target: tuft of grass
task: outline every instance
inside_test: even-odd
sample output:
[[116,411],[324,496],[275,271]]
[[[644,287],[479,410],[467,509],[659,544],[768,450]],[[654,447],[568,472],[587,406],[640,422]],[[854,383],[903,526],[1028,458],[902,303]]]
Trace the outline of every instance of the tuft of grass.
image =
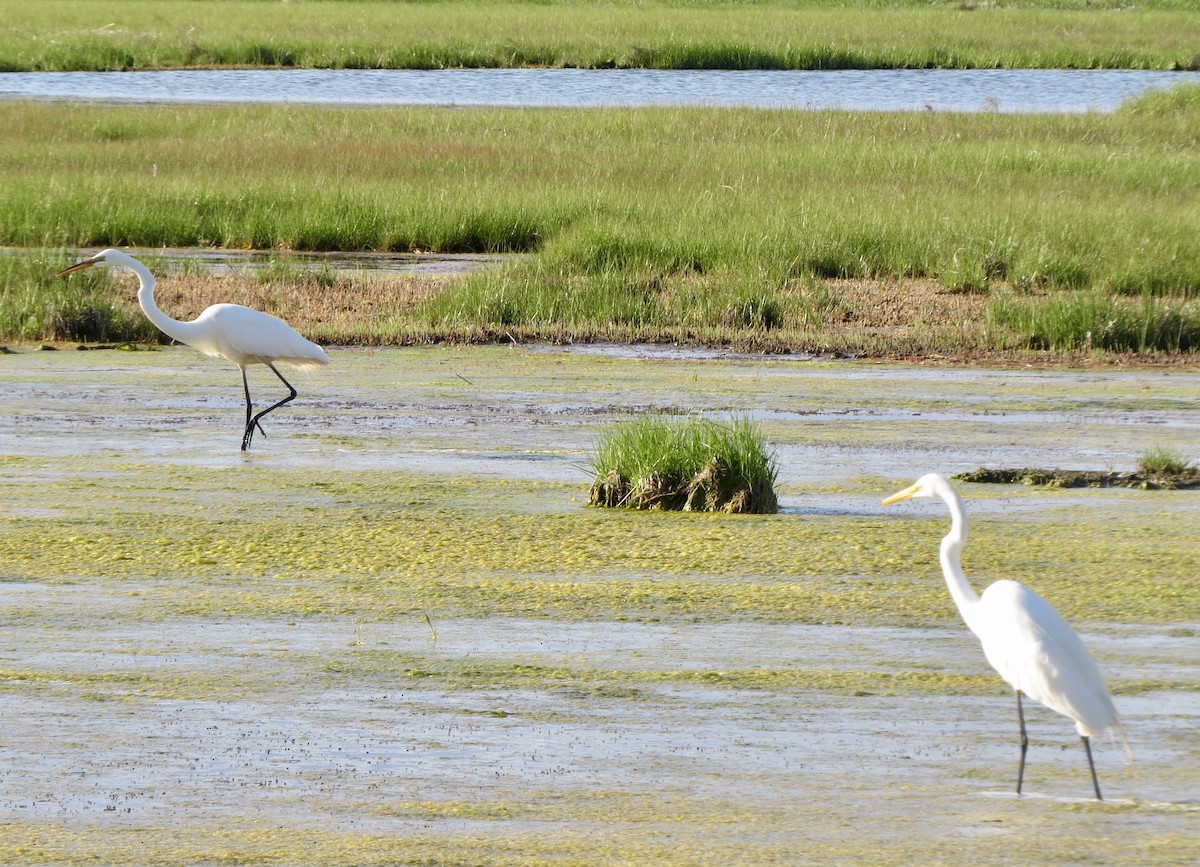
[[1184,474],[1188,466],[1188,461],[1177,451],[1163,447],[1156,447],[1141,456],[1138,462],[1138,471],[1147,477],[1176,476]]
[[647,509],[741,512],[768,514],[778,511],[774,486],[778,469],[759,429],[744,417],[725,424],[698,416],[679,420],[661,416],[646,416],[616,425],[600,435],[591,465],[595,478],[589,494],[589,504]]

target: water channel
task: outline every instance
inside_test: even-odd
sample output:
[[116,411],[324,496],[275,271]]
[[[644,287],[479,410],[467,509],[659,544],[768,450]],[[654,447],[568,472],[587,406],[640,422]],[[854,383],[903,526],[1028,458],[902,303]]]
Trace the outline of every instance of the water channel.
[[130,102],[339,104],[344,105],[431,105],[529,107],[629,107],[676,105],[805,109],[1033,113],[1107,112],[1148,90],[1200,82],[1200,73],[1131,70],[889,70],[787,71],[508,69],[398,70],[185,70],[181,71],[0,73],[0,98],[20,98]]

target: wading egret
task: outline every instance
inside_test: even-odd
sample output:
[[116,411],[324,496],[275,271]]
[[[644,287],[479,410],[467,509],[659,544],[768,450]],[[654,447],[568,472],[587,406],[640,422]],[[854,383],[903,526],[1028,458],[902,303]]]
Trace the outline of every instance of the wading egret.
[[[261,431],[260,418],[294,399],[298,393],[276,368],[276,363],[302,367],[328,364],[329,359],[321,347],[306,339],[280,319],[257,310],[234,304],[223,303],[209,306],[194,320],[186,322],[171,318],[158,307],[154,299],[155,279],[149,270],[135,258],[119,250],[107,249],[58,273],[61,277],[96,265],[119,266],[132,270],[139,279],[138,301],[143,311],[150,321],[169,336],[210,356],[226,358],[241,370],[246,402],[246,419],[241,448],[244,452],[250,446],[255,428]],[[246,373],[247,365],[264,363],[290,391],[287,397],[254,414]]]
[[886,505],[914,498],[939,498],[948,506],[951,516],[951,530],[941,541],[940,561],[949,591],[966,625],[979,638],[987,660],[1015,691],[1020,729],[1020,761],[1016,792],[1021,793],[1028,742],[1021,699],[1023,694],[1073,720],[1084,744],[1096,798],[1102,799],[1088,738],[1110,729],[1120,733],[1120,723],[1113,701],[1099,669],[1076,633],[1049,603],[1029,588],[1013,580],[1000,580],[990,585],[979,597],[961,572],[960,556],[967,538],[967,522],[961,499],[945,478],[937,474],[927,474],[907,488],[881,501]]

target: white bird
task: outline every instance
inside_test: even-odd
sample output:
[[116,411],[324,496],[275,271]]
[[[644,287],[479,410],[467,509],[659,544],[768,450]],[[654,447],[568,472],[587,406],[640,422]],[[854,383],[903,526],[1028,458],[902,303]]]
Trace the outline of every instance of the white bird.
[[[260,418],[294,399],[298,393],[276,368],[276,362],[301,367],[329,364],[329,359],[320,346],[306,339],[280,319],[257,310],[234,304],[223,303],[209,306],[194,320],[186,322],[171,318],[158,307],[154,299],[155,279],[149,270],[135,258],[119,250],[107,249],[58,273],[60,277],[97,265],[123,266],[133,271],[139,279],[138,301],[143,311],[150,321],[170,337],[210,356],[226,358],[241,370],[246,401],[246,420],[241,449],[249,449],[256,426],[261,432]],[[270,368],[289,390],[289,396],[254,414],[245,368],[252,364],[263,364]]]
[[881,501],[885,506],[913,498],[939,498],[948,506],[951,516],[951,531],[941,540],[940,562],[951,595],[967,627],[979,638],[987,660],[1016,692],[1021,752],[1016,793],[1021,794],[1028,742],[1021,699],[1023,694],[1072,719],[1085,747],[1096,799],[1102,799],[1094,765],[1089,738],[1110,729],[1121,735],[1120,722],[1111,695],[1097,666],[1077,634],[1048,602],[1028,587],[1013,580],[1000,580],[990,585],[979,597],[961,572],[960,557],[967,537],[967,522],[961,499],[945,478],[937,474],[927,474],[907,488]]

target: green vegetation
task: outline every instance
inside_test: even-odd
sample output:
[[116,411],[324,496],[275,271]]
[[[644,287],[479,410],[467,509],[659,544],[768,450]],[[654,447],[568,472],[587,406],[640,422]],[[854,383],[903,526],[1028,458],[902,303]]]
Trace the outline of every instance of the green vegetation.
[[595,479],[589,494],[589,503],[612,507],[769,514],[778,511],[774,487],[778,469],[760,430],[744,417],[725,423],[695,416],[679,420],[656,416],[642,416],[601,432],[591,464]]
[[1188,468],[1188,461],[1178,451],[1162,447],[1156,447],[1143,455],[1138,462],[1138,470],[1148,476],[1180,475],[1186,472]]
[[[383,343],[428,340],[674,340],[759,348],[880,353],[1015,350],[1194,353],[1200,328],[1200,179],[1195,169],[1200,87],[1145,96],[1112,115],[1023,116],[661,109],[607,111],[559,110],[336,109],[305,107],[56,106],[13,102],[0,105],[0,243],[39,248],[119,245],[522,253],[513,263],[379,309],[368,327],[334,326],[318,318],[314,337]],[[0,319],[5,339],[42,339],[94,332],[56,330],[51,273],[6,281]],[[869,317],[893,304],[886,293],[931,280],[930,305],[968,304],[945,313],[921,309],[875,323]],[[847,281],[879,282],[852,306]],[[139,339],[143,331],[115,328],[111,339]]]
[[43,256],[0,256],[0,333],[7,339],[20,341],[63,340],[105,343],[115,341],[158,342],[159,334],[135,305],[122,302],[107,275],[87,273],[70,285],[53,277],[58,258]]
[[1200,349],[1200,305],[1164,302],[1148,294],[1135,306],[1096,292],[1082,293],[1067,293],[1047,299],[1007,297],[999,299],[988,309],[991,326],[1011,332],[1029,348],[1065,351],[1098,349],[1119,352],[1145,352],[1159,350],[1174,353],[1190,353]]
[[113,70],[200,67],[438,68],[535,66],[593,68],[835,69],[858,68],[1195,68],[1200,61],[1194,35],[1200,25],[1200,14],[1189,0],[1154,0],[1131,9],[1122,0],[1011,0],[1002,4],[957,0],[895,0],[841,3],[824,0],[757,2],[690,0],[624,0],[560,2],[477,0],[408,3],[308,0],[281,11],[277,3],[236,0],[215,5],[205,0],[4,0],[0,42],[0,70]]

